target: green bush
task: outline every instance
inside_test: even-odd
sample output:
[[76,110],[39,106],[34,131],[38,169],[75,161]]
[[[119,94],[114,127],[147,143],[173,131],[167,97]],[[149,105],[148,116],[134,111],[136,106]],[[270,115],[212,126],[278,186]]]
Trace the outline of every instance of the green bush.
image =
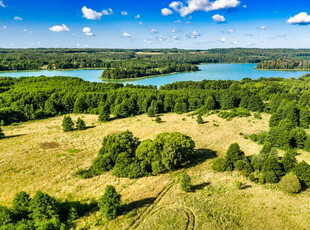
[[186,173],[184,173],[181,178],[180,183],[180,187],[182,191],[189,192],[191,191],[191,180],[190,176]]
[[228,167],[231,167],[232,171],[234,169],[235,165],[236,162],[240,160],[244,160],[245,158],[244,152],[241,150],[239,145],[237,144],[239,143],[232,143],[227,151],[226,155],[227,163]]
[[116,218],[119,210],[121,198],[122,197],[118,194],[113,186],[110,185],[105,188],[105,192],[103,196],[99,199],[98,205],[103,216],[109,220],[114,219]]
[[79,117],[77,120],[76,126],[77,130],[85,130],[86,128],[85,122]]
[[204,123],[203,119],[201,115],[198,115],[197,118],[197,120],[196,120],[198,124],[203,124]]
[[263,173],[262,176],[263,180],[268,183],[276,183],[280,180],[279,179],[275,172],[273,171],[267,171]]
[[63,130],[63,131],[68,132],[73,130],[74,128],[74,124],[70,116],[64,116],[62,124]]
[[304,161],[298,163],[292,171],[299,179],[303,184],[305,186],[309,187],[310,185],[310,165]]
[[244,189],[244,186],[242,182],[240,181],[236,181],[235,184],[237,189],[240,190]]
[[297,163],[297,159],[296,158],[297,153],[294,150],[290,149],[284,154],[284,155],[281,160],[281,162],[285,171],[285,172],[289,172],[294,168]]
[[239,171],[243,171],[244,170],[246,166],[246,162],[243,160],[238,160],[235,164],[235,169]]
[[5,136],[2,129],[1,128],[0,126],[0,139],[4,138]]
[[0,227],[9,223],[12,221],[12,216],[11,212],[7,207],[1,206],[0,207]]
[[161,123],[162,121],[162,119],[161,118],[157,116],[155,119],[156,124],[157,123]]
[[213,160],[212,163],[211,167],[214,171],[218,172],[222,172],[226,171],[227,167],[227,159],[223,158],[217,158]]
[[290,193],[299,193],[301,190],[301,184],[297,176],[291,173],[287,173],[284,177],[283,176],[279,183],[280,188],[284,191]]
[[16,194],[13,200],[12,209],[13,213],[20,219],[27,218],[27,217],[30,213],[30,202],[31,200],[29,196],[26,192],[21,192]]

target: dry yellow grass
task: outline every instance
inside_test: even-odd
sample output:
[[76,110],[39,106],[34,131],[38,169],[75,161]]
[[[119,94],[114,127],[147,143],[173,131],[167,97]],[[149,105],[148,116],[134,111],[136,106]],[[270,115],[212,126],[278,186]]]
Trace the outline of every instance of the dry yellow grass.
[[[41,190],[61,199],[68,197],[75,200],[88,201],[92,198],[98,199],[103,193],[106,185],[111,184],[121,193],[123,202],[127,203],[155,197],[173,181],[178,181],[179,172],[137,179],[116,178],[110,172],[90,179],[83,179],[73,176],[77,169],[89,167],[101,146],[102,138],[111,133],[129,130],[142,140],[155,137],[158,133],[179,131],[192,137],[196,144],[196,149],[212,149],[219,155],[223,155],[231,143],[238,142],[247,155],[258,153],[261,147],[249,140],[244,139],[239,133],[250,134],[268,130],[268,115],[263,114],[263,120],[256,120],[252,118],[236,118],[231,121],[226,121],[214,115],[204,117],[205,123],[201,125],[196,123],[196,119],[186,115],[166,114],[162,116],[163,123],[158,124],[145,115],[98,124],[96,115],[81,115],[88,126],[96,126],[84,131],[76,131],[65,133],[60,129],[63,116],[39,121],[24,123],[18,126],[4,127],[5,136],[14,136],[0,141],[0,204],[7,205],[11,202],[16,192],[23,190],[32,194],[37,190]],[[151,223],[152,229],[190,228],[190,223],[194,223],[196,229],[222,229],[227,228],[264,229],[305,229],[310,228],[309,214],[310,210],[310,195],[308,191],[296,196],[291,196],[268,186],[254,185],[237,173],[213,173],[210,169],[210,159],[188,170],[192,177],[194,184],[200,184],[204,185],[194,193],[182,193],[175,183],[161,198],[156,206],[141,221],[137,228],[144,229]],[[98,212],[82,218],[78,221],[78,225],[92,229],[122,229],[130,226],[137,217],[142,214],[146,207],[142,207],[132,216],[124,215],[111,222],[106,222]],[[252,187],[240,191],[235,188],[234,183],[237,178]],[[187,216],[190,220],[178,221],[178,216]],[[78,115],[71,115],[74,120],[78,119]],[[217,123],[219,127],[213,126]]]

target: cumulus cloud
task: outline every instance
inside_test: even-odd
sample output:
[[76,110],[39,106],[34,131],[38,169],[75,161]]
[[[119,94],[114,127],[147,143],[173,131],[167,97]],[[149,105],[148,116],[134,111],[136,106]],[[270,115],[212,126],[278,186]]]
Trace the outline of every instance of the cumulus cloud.
[[16,16],[14,18],[15,21],[22,21],[24,19],[20,18],[22,17]]
[[224,23],[226,20],[224,16],[217,14],[212,17],[212,18],[214,22],[219,23]]
[[178,40],[180,39],[176,36],[173,36],[172,39],[174,40]]
[[84,27],[83,30],[84,34],[88,36],[94,36],[94,35],[90,27]]
[[106,10],[103,10],[102,13],[104,15],[112,15],[113,14],[113,10],[110,8]]
[[130,34],[126,32],[124,33],[123,34],[124,37],[129,37],[127,38],[131,37],[131,34]]
[[188,37],[192,38],[196,38],[201,35],[196,31],[195,30],[191,32],[188,36]]
[[58,25],[54,26],[48,29],[54,32],[67,32],[71,30],[64,24],[60,25],[62,26]]
[[223,37],[219,40],[224,43],[226,42],[226,38],[224,37]]
[[142,25],[144,23],[141,21],[139,21],[139,24]]
[[2,0],[0,0],[0,7],[6,8],[5,7],[5,6]]
[[103,14],[99,12],[97,12],[91,9],[86,7],[85,5],[82,9],[83,17],[89,20],[100,20]]
[[135,16],[135,19],[140,19],[141,18],[140,14],[139,14]]
[[211,2],[208,0],[188,0],[186,5],[182,2],[178,1],[174,1],[169,4],[169,7],[176,11],[176,12],[180,13],[181,16],[184,17],[196,11],[204,11],[209,12],[207,11],[226,9],[235,8],[240,5],[240,1],[238,0],[217,0],[213,2]]
[[238,44],[238,41],[234,41],[233,44],[236,45]]
[[126,11],[121,11],[121,13],[123,16],[127,16],[128,14],[128,12]]
[[309,16],[306,12],[302,12],[288,19],[287,23],[289,24],[302,25],[306,25],[310,24],[310,14]]
[[173,14],[173,13],[170,9],[166,8],[165,8],[161,10],[161,14],[164,16],[167,16]]
[[155,29],[151,29],[151,33],[158,33],[159,31]]
[[229,33],[234,33],[234,30],[230,29],[225,32]]
[[266,26],[260,26],[259,29],[265,30],[266,28]]

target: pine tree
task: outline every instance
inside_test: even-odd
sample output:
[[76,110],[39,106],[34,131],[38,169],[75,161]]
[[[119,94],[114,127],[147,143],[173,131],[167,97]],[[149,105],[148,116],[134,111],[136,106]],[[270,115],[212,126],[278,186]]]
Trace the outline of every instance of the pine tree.
[[197,118],[197,120],[196,120],[198,124],[203,124],[204,123],[203,119],[201,115],[198,115]]
[[4,138],[5,136],[0,126],[0,139]]
[[182,176],[180,183],[181,190],[186,192],[190,192],[191,190],[191,180],[190,176],[186,173],[185,172]]
[[85,130],[86,128],[86,126],[84,120],[83,120],[79,117],[77,120],[76,126],[77,130]]
[[62,123],[63,131],[68,132],[68,131],[72,131],[74,128],[74,124],[70,116],[65,116]]
[[104,122],[109,121],[110,112],[108,106],[100,106],[99,109],[99,115],[98,119],[100,122]]
[[109,185],[105,188],[105,192],[104,194],[100,199],[98,205],[100,209],[100,210],[104,216],[106,218],[109,220],[114,219],[117,217],[117,213],[120,205],[121,196],[117,193],[114,187],[110,185]]

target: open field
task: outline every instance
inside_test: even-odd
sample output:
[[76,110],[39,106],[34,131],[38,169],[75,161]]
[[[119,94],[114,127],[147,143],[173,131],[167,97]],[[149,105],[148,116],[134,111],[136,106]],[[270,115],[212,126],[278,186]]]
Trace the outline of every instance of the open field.
[[[39,121],[24,123],[18,126],[10,126],[2,128],[7,137],[0,141],[0,205],[10,205],[15,193],[23,190],[31,194],[38,190],[42,190],[57,198],[75,200],[87,202],[93,198],[98,199],[103,193],[106,185],[112,184],[122,196],[123,214],[115,220],[108,222],[96,210],[77,221],[77,227],[87,229],[230,229],[310,229],[310,192],[306,191],[296,196],[286,194],[279,190],[273,185],[258,185],[251,182],[236,172],[213,173],[210,166],[215,151],[218,156],[223,155],[231,143],[238,142],[242,150],[248,155],[258,153],[261,147],[252,141],[243,138],[239,133],[248,134],[257,133],[268,130],[268,123],[269,115],[262,114],[263,120],[257,120],[252,117],[246,118],[235,118],[231,121],[226,121],[214,115],[204,117],[205,123],[201,125],[196,124],[196,119],[186,115],[166,114],[162,116],[163,123],[158,124],[145,115],[112,121],[107,123],[98,123],[96,115],[80,115],[90,128],[84,131],[76,131],[65,133],[61,130],[62,116]],[[158,133],[179,131],[192,137],[196,144],[197,154],[200,159],[192,167],[168,174],[137,179],[116,178],[110,173],[88,179],[83,179],[73,176],[77,169],[90,167],[92,161],[97,154],[104,136],[127,129],[131,131],[142,140],[155,137]],[[194,186],[194,192],[188,193],[182,192],[179,188],[178,180],[183,170],[187,170],[192,179]],[[242,181],[248,187],[243,190],[238,190],[235,185],[236,180]],[[310,157],[304,152],[299,158],[309,161]],[[72,115],[73,120],[77,120],[78,115]]]

